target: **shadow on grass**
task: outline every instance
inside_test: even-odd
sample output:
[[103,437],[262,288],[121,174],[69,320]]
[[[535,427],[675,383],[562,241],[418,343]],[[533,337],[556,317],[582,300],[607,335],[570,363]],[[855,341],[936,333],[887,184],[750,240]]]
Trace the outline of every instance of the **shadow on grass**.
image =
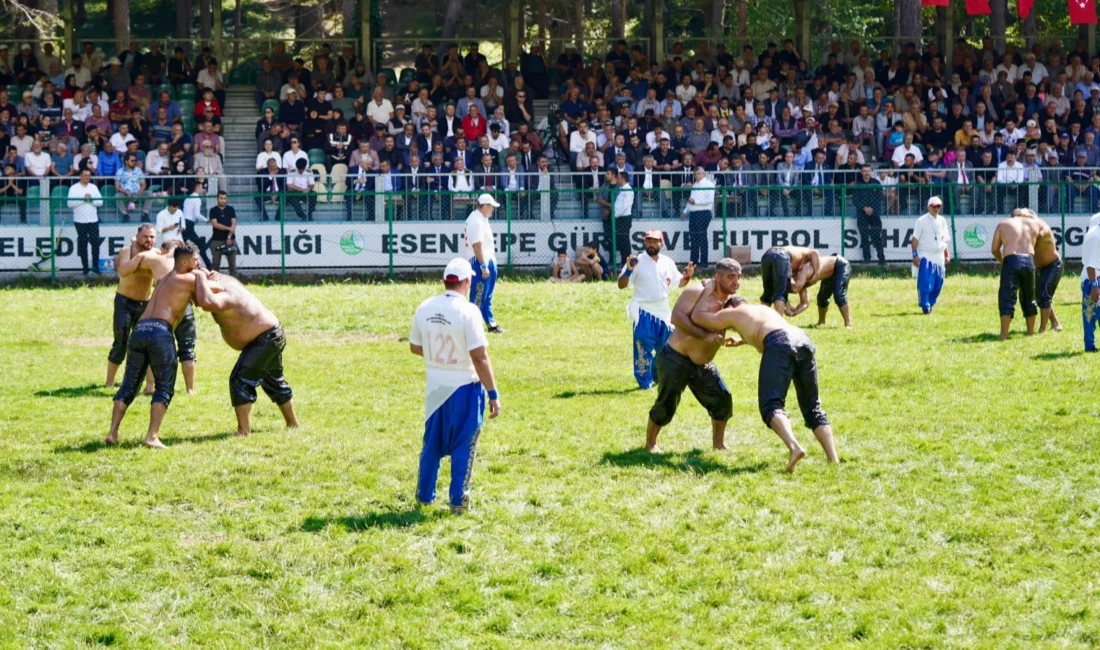
[[427,521],[436,517],[424,513],[421,509],[414,509],[403,512],[397,512],[391,511],[372,513],[360,516],[336,517],[309,517],[300,525],[300,530],[307,532],[319,532],[333,525],[338,525],[352,532],[362,531],[371,529],[404,528]]
[[643,447],[623,452],[608,452],[603,455],[602,464],[612,465],[620,467],[636,467],[659,468],[683,472],[706,473],[716,472],[729,475],[735,475],[757,473],[767,468],[768,464],[763,462],[735,467],[731,467],[715,461],[708,457],[708,452],[696,448],[687,452],[652,454]]
[[1068,351],[1043,353],[1032,356],[1032,360],[1038,360],[1049,361],[1080,356],[1084,354],[1084,350],[1077,350],[1073,351]]
[[[102,439],[93,440],[80,445],[74,445],[58,446],[53,449],[54,453],[96,453],[103,450],[114,449],[130,449],[142,447],[143,437],[124,440],[113,446],[106,445]],[[224,440],[234,436],[232,432],[228,432],[211,435],[201,436],[172,437],[161,440],[170,448],[178,444],[199,444]]]
[[601,389],[573,391],[567,391],[554,395],[552,399],[570,399],[574,397],[599,396],[624,395],[644,390],[635,386],[634,388],[614,389]]
[[[999,341],[999,334],[997,333],[985,332],[963,337],[957,337],[952,339],[952,342],[959,343],[982,343]],[[1015,333],[1010,332],[1009,339],[1013,338]]]
[[101,384],[92,383],[82,386],[65,387],[49,390],[39,390],[34,393],[35,397],[79,398],[89,396],[112,396],[117,389],[113,388],[109,388]]

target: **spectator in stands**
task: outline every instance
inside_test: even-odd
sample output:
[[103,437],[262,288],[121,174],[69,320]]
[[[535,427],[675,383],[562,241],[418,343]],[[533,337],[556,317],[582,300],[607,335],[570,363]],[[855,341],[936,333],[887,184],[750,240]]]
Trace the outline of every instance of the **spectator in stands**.
[[300,159],[308,164],[308,154],[301,149],[301,139],[293,136],[290,140],[290,148],[282,155],[282,164],[281,168],[285,170],[289,173],[297,169],[297,164]]
[[312,89],[315,91],[322,91],[326,92],[330,91],[336,82],[336,78],[331,66],[331,61],[328,57],[320,56],[315,59],[314,68],[311,77]]
[[167,67],[168,81],[178,89],[180,85],[189,84],[193,81],[195,73],[191,63],[186,59],[184,49],[179,46],[175,46],[173,54],[173,58],[168,61]]
[[44,151],[41,143],[37,140],[32,143],[30,151],[23,155],[24,162],[27,175],[33,177],[41,179],[46,177],[49,173],[53,162],[50,155]]
[[[210,91],[217,106],[216,114],[221,116],[221,108],[225,103],[226,96],[224,79],[215,62],[211,61],[206,67],[198,71],[196,78],[196,85],[199,90],[204,96],[204,100],[206,100],[206,91]],[[196,115],[200,115],[203,113],[197,110],[199,106],[196,106]]]
[[292,133],[300,133],[303,124],[307,116],[305,104],[299,98],[297,89],[291,87],[287,92],[287,99],[280,105],[279,112],[279,120],[283,123],[285,123]]
[[210,88],[205,88],[202,92],[202,97],[195,105],[193,116],[197,118],[203,116],[208,108],[212,108],[215,115],[221,118],[222,114],[221,104],[216,98],[215,91]]
[[389,100],[385,98],[381,88],[375,88],[372,100],[367,105],[365,113],[370,120],[374,123],[388,124],[395,112],[393,104]]
[[[143,112],[138,107],[131,110],[128,126],[129,133],[134,136],[142,149],[152,146],[152,133],[150,123],[143,118]],[[119,150],[121,155],[123,150]]]
[[261,209],[261,221],[269,221],[268,210],[272,210],[277,221],[280,217],[279,207],[282,199],[286,192],[286,180],[276,160],[272,158],[267,161],[267,174],[259,180],[259,195],[256,200]]
[[140,55],[140,62],[141,70],[150,84],[157,85],[165,82],[164,76],[167,63],[165,55],[161,52],[157,41],[150,41],[148,52]]
[[[308,159],[299,158],[295,163],[295,167],[290,169],[287,174],[286,181],[287,203],[303,221],[312,221],[317,197],[314,193],[315,179],[313,172],[307,169]],[[304,211],[302,206],[304,202],[307,206]]]
[[152,103],[150,90],[146,85],[146,77],[142,74],[138,74],[133,80],[127,91],[129,99],[134,106],[141,109],[144,113],[148,111]]
[[19,223],[23,224],[27,223],[27,202],[24,198],[26,194],[26,182],[20,178],[15,166],[10,159],[6,158],[2,161],[3,171],[3,176],[0,180],[0,197],[0,204],[15,202],[19,216]]

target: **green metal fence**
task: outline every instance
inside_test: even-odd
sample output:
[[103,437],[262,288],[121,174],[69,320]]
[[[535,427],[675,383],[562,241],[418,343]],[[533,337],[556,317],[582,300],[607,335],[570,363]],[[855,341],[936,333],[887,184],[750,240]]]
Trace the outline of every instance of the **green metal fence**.
[[[900,186],[858,185],[717,187],[709,215],[686,213],[691,187],[632,188],[633,205],[629,216],[609,217],[620,191],[582,186],[518,192],[492,192],[501,204],[493,219],[498,260],[505,269],[547,269],[559,249],[571,253],[594,240],[606,262],[616,268],[627,253],[641,251],[644,232],[657,228],[665,234],[665,251],[678,262],[714,263],[729,247],[754,262],[771,246],[798,245],[847,256],[852,261],[876,262],[879,244],[888,262],[908,262],[911,228],[931,195],[941,196],[953,236],[952,256],[958,261],[991,261],[991,237],[996,224],[1018,206],[1032,208],[1053,227],[1064,256],[1077,258],[1088,218],[1100,204],[1100,187],[1061,182],[995,186],[987,198],[985,186],[916,185]],[[372,272],[394,276],[403,271],[437,269],[453,256],[465,256],[464,221],[475,209],[476,190],[469,192],[398,191],[394,192],[231,194],[229,204],[238,212],[238,267],[247,272],[285,275],[298,272]],[[148,216],[142,215],[142,198],[125,219],[130,200],[121,199],[106,187],[96,226],[75,226],[66,187],[55,187],[45,196],[0,197],[0,273],[35,272],[51,278],[83,270],[80,253],[84,251],[90,271],[113,272],[112,257],[129,242],[141,220],[155,222],[168,197],[148,198]],[[209,247],[212,229],[201,221],[194,229],[197,240]],[[203,217],[215,203],[215,195],[197,197]],[[106,262],[94,265],[93,250]],[[869,216],[863,208],[869,200],[874,204]]]

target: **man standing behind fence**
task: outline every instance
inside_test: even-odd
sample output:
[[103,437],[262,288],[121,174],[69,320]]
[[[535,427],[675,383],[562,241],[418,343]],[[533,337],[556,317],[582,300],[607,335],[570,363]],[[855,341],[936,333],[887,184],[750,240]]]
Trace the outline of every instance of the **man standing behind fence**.
[[83,276],[89,275],[89,260],[91,264],[91,271],[98,275],[100,271],[99,266],[100,259],[99,250],[102,240],[99,235],[99,225],[98,208],[104,204],[99,190],[91,181],[91,171],[86,169],[80,173],[80,181],[69,188],[68,195],[68,207],[73,210],[73,222],[77,232],[77,251],[81,260]]
[[489,223],[489,219],[500,205],[489,193],[483,193],[477,197],[477,207],[468,217],[465,223],[465,246],[473,272],[470,294],[470,301],[478,307],[490,332],[500,334],[504,331],[496,322],[492,312],[492,304],[498,273],[493,232]]
[[226,192],[219,191],[217,197],[217,205],[209,211],[209,220],[212,227],[212,233],[210,239],[210,246],[212,253],[212,270],[220,271],[222,256],[226,257],[228,264],[228,271],[231,276],[237,276],[236,259],[238,252],[236,233],[237,220],[234,207],[228,205],[228,196]]
[[[607,243],[609,260],[613,260],[616,249],[620,257],[621,263],[625,263],[631,254],[630,237],[632,224],[634,193],[628,182],[627,175],[619,173],[616,168],[607,169],[607,180],[612,200],[605,216],[604,237]],[[610,223],[613,218],[615,223]]]
[[882,186],[874,176],[869,165],[863,165],[861,169],[861,175],[852,191],[851,196],[857,218],[857,224],[863,261],[871,263],[871,247],[875,249],[879,266],[885,267],[885,260],[883,238],[883,227],[881,219],[882,206],[884,194]]
[[708,177],[703,167],[696,167],[694,171],[694,182],[681,219],[688,219],[690,261],[694,262],[697,267],[705,269],[708,265],[708,227],[714,215],[715,182]]

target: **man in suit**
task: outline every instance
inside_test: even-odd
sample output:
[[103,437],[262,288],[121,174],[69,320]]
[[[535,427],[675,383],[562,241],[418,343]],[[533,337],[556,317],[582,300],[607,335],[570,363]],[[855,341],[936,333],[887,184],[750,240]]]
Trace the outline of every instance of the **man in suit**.
[[609,167],[615,169],[621,175],[625,177],[628,184],[632,184],[634,167],[630,164],[627,161],[625,152],[620,152],[615,155],[614,160],[610,162]]
[[431,126],[427,121],[421,123],[420,128],[420,133],[417,139],[418,150],[427,154],[432,151],[434,142],[439,139],[439,135],[432,131]]
[[388,216],[386,210],[387,203],[394,205],[393,216],[395,220],[403,219],[403,215],[399,211],[401,206],[395,201],[404,189],[404,178],[394,173],[388,160],[382,160],[372,188],[374,195],[367,198],[368,216],[369,221],[388,221]]
[[883,230],[881,218],[884,194],[881,185],[873,174],[870,166],[865,164],[861,169],[861,174],[851,193],[851,199],[856,215],[863,261],[871,262],[871,247],[875,249],[879,265],[885,267],[885,260],[883,238]]
[[497,160],[496,156],[489,154],[483,154],[480,159],[480,163],[476,167],[471,170],[474,175],[474,186],[477,191],[491,193],[497,189],[498,179],[496,175],[498,170],[495,164]]
[[972,214],[975,207],[974,190],[974,166],[968,159],[967,149],[960,148],[956,150],[956,162],[948,168],[946,182],[954,193],[954,201],[953,205],[956,211],[962,213],[968,204]]
[[505,208],[519,219],[527,219],[531,211],[526,191],[527,187],[527,171],[519,165],[518,159],[515,154],[510,153],[505,156],[504,167],[499,170],[498,184],[500,189],[505,192]]
[[804,170],[802,184],[811,187],[809,197],[810,203],[809,207],[812,213],[813,199],[821,198],[823,203],[822,214],[826,216],[834,215],[834,204],[835,190],[828,187],[833,184],[834,180],[825,163],[826,159],[826,153],[824,149],[820,148],[814,152],[814,162]]
[[279,220],[279,211],[281,202],[280,198],[286,191],[285,179],[277,161],[272,157],[267,163],[267,175],[260,179],[259,188],[260,196],[256,197],[261,210],[262,221],[269,221],[268,209],[274,211],[275,220]]
[[801,198],[802,172],[795,165],[793,152],[788,151],[784,154],[784,159],[776,165],[776,170],[774,175],[776,188],[771,194],[770,208],[773,216],[798,216],[802,213]]
[[430,197],[430,203],[439,205],[440,219],[450,219],[450,196],[448,184],[449,169],[445,166],[442,154],[437,152],[433,152],[429,163],[424,168],[424,191],[434,193]]
[[468,150],[468,146],[464,138],[459,138],[455,143],[455,148],[452,152],[448,161],[449,165],[453,168],[456,159],[461,159],[466,169],[472,169],[476,164],[473,152]]

